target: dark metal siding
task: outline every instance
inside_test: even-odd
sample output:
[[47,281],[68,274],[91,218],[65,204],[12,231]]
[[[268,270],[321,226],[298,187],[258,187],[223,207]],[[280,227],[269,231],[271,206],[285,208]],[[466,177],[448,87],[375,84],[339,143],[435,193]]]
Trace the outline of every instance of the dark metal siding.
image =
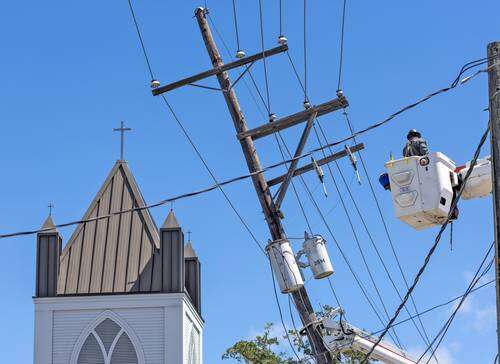
[[51,297],[56,295],[58,271],[59,269],[59,261],[61,245],[61,240],[57,232],[52,233],[43,233],[37,235],[37,255],[36,278],[36,297]]
[[161,239],[162,277],[162,292],[167,293],[180,293],[184,292],[184,250],[183,235],[180,228],[173,229],[160,229]]
[[201,317],[201,265],[198,258],[185,258],[185,286],[187,291],[194,306],[200,315]]

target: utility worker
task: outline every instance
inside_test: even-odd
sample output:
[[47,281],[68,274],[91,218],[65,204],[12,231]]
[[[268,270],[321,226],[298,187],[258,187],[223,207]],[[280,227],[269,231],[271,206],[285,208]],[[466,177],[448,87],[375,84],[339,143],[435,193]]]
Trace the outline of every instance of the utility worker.
[[422,138],[421,133],[415,129],[411,129],[407,135],[407,142],[403,150],[403,157],[420,156],[424,156],[429,154],[429,152],[426,140]]

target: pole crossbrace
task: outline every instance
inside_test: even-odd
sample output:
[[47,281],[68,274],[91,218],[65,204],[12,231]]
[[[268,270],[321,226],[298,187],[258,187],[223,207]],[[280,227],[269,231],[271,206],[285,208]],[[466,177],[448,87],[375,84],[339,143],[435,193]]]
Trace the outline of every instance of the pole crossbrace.
[[[289,167],[288,171],[282,184],[279,190],[278,195],[276,198],[275,203],[276,208],[279,210],[285,196],[287,190],[296,170],[299,159],[293,159]],[[314,121],[317,115],[317,112],[310,115],[296,150],[294,157],[295,158],[299,157],[302,153],[306,143],[307,139],[314,124]]]
[[310,116],[316,113],[317,117],[333,112],[337,110],[346,108],[349,104],[346,98],[342,96],[316,106],[311,107],[305,110],[263,125],[247,131],[238,133],[237,137],[241,140],[247,137],[250,137],[254,140],[258,139],[277,132],[291,127],[308,120]]
[[[316,160],[317,165],[320,166],[329,163],[333,161],[347,156],[347,150],[342,150],[342,151],[332,154],[322,159]],[[315,164],[311,163],[296,169],[293,174],[293,177],[295,177],[310,171],[314,170],[314,165]],[[266,182],[269,187],[274,186],[285,181],[287,177],[287,173],[283,175],[279,176]],[[365,147],[363,143],[360,143],[350,147],[351,152],[356,152],[364,149]]]
[[264,58],[285,52],[288,50],[288,45],[284,44],[279,46],[235,61],[227,64],[222,65],[186,78],[180,80],[157,88],[152,90],[152,94],[156,96],[181,87],[204,79],[216,75],[226,72],[232,69],[237,68]]

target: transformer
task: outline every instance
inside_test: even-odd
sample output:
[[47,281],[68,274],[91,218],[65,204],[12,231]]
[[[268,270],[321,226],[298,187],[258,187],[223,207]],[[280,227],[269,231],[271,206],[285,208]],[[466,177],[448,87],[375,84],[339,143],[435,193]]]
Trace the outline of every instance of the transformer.
[[319,235],[315,235],[310,237],[306,235],[305,241],[303,245],[303,249],[298,254],[298,258],[303,254],[305,254],[307,258],[308,262],[307,264],[301,263],[298,264],[304,267],[309,266],[313,273],[315,279],[321,279],[329,276],[334,273],[334,272],[328,253],[326,246],[326,241],[323,237]]
[[304,284],[302,276],[298,265],[288,240],[284,239],[280,239],[278,240],[272,241],[266,246],[266,250],[269,257],[274,274],[277,280],[282,293],[289,293],[300,289]]

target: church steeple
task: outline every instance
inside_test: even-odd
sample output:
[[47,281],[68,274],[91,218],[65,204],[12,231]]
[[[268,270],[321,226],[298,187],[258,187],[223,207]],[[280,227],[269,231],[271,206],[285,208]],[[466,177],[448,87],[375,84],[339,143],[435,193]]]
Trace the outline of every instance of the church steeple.
[[195,308],[201,317],[201,264],[195,251],[192,243],[190,237],[188,242],[184,248],[185,274],[185,285],[186,289]]
[[36,250],[37,254],[36,275],[36,297],[53,297],[57,295],[57,284],[62,241],[57,230],[50,214],[49,214],[42,226],[42,232],[37,234],[37,245]]
[[172,209],[170,210],[160,230],[160,249],[162,264],[162,293],[180,293],[184,292],[184,235]]

